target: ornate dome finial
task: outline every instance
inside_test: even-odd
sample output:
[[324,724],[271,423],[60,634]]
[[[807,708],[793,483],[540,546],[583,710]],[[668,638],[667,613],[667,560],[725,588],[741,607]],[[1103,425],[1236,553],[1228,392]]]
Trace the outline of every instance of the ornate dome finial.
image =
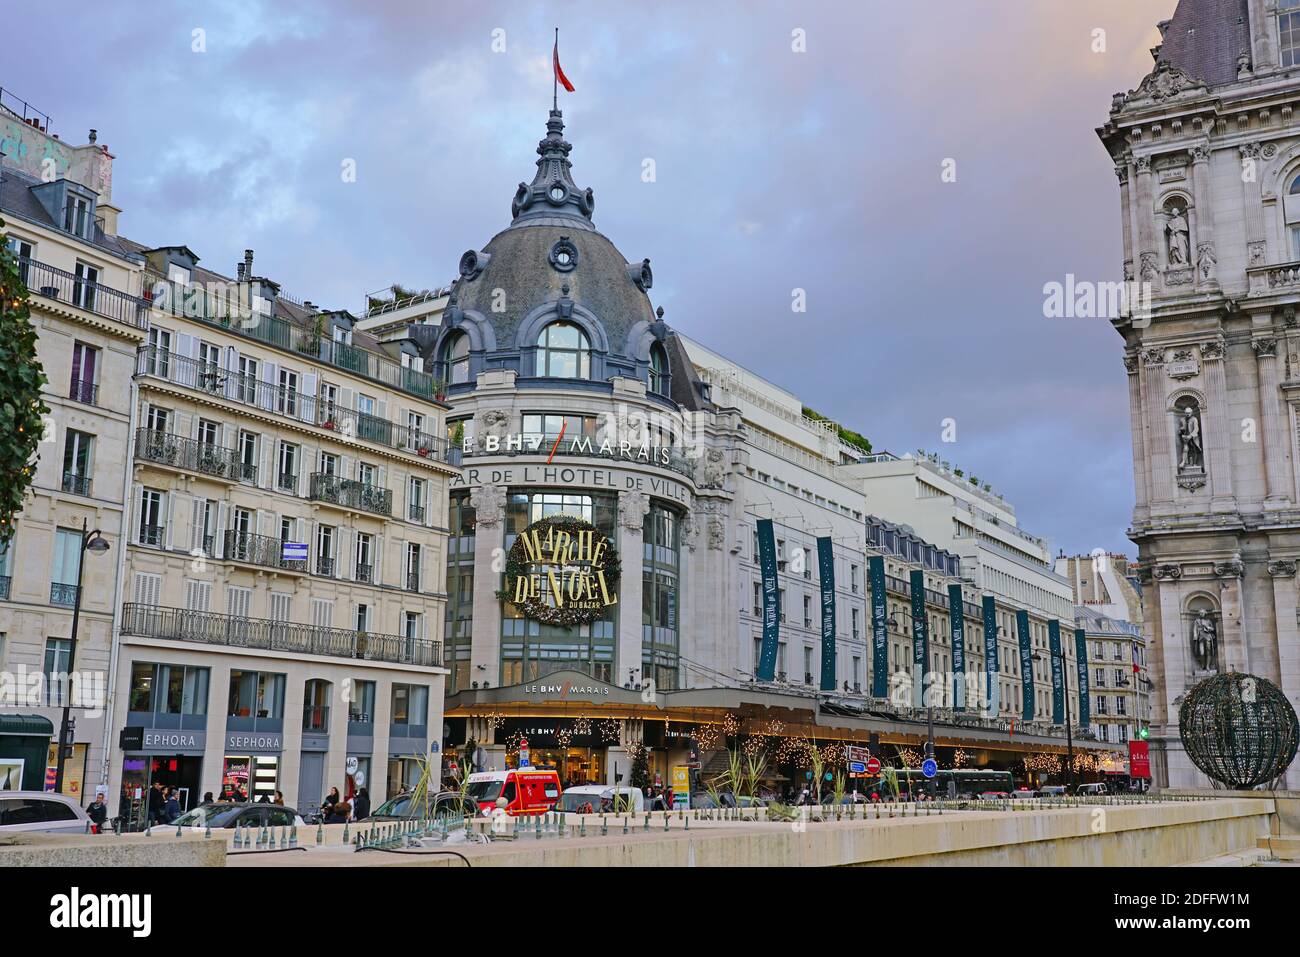
[[561,110],[551,109],[547,123],[547,134],[538,144],[537,172],[531,184],[520,183],[512,204],[513,225],[525,220],[551,216],[565,216],[590,222],[595,203],[592,189],[580,189],[574,182],[570,173],[571,165],[568,156],[573,146],[562,137],[564,127]]

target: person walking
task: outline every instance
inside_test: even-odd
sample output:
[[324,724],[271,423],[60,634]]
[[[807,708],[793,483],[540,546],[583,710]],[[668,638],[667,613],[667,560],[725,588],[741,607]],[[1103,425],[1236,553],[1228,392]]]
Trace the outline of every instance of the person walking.
[[165,791],[163,811],[163,821],[168,824],[174,823],[181,814],[181,810],[175,789],[168,788]]
[[162,783],[154,781],[148,794],[147,805],[147,816],[149,824],[160,823],[164,801]]
[[370,811],[370,801],[367,788],[363,787],[358,790],[353,803],[353,811],[352,820],[359,821],[366,819],[369,815]]
[[321,810],[328,815],[331,809],[341,801],[340,793],[337,787],[331,787],[329,792],[321,804]]

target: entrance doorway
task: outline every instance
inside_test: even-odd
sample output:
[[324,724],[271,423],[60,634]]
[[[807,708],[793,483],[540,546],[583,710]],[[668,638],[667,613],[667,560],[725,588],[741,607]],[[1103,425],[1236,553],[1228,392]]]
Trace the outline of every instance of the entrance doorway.
[[198,755],[128,755],[123,758],[123,769],[118,811],[128,829],[142,830],[147,824],[148,794],[155,782],[176,790],[178,802],[182,813],[199,805],[202,796],[199,792],[202,757]]

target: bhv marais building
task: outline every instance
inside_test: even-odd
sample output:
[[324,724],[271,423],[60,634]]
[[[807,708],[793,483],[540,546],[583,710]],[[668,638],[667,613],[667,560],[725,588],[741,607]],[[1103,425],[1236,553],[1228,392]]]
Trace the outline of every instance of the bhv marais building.
[[427,367],[447,385],[448,437],[464,466],[450,486],[446,580],[446,748],[476,747],[480,767],[515,763],[520,740],[528,739],[532,764],[555,765],[566,784],[627,779],[630,746],[648,747],[652,771],[664,778],[693,757],[716,770],[739,735],[765,735],[778,749],[796,739],[877,745],[882,757],[918,753],[927,735],[919,674],[932,671],[940,763],[1018,769],[1027,753],[1064,754],[1066,688],[1076,744],[1094,768],[1123,769],[1088,732],[1087,691],[1080,700],[1071,586],[1051,569],[1047,543],[1019,529],[1012,506],[936,457],[872,454],[789,393],[675,330],[653,306],[650,259],[624,256],[594,223],[594,192],[574,182],[561,113],[551,111],[531,180],[519,184],[505,229],[462,256],[451,286],[381,305],[357,325],[384,341],[419,341]]

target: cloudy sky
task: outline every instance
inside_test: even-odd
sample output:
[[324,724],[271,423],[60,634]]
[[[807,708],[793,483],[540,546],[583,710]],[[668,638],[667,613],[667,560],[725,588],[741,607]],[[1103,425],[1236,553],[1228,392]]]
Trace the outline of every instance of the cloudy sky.
[[[60,29],[58,58],[38,44],[4,44],[0,85],[51,115],[55,133],[80,144],[92,126],[116,156],[114,194],[122,233],[146,244],[188,244],[210,266],[230,272],[245,247],[255,248],[259,272],[280,281],[288,293],[331,307],[360,308],[365,293],[398,282],[419,288],[449,282],[463,250],[480,247],[507,223],[515,184],[530,178],[550,99],[551,29],[560,27],[562,64],[578,92],[561,95],[577,182],[596,191],[596,222],[630,260],[653,259],[656,301],[672,324],[803,397],[806,403],[898,453],[925,446],[990,483],[1018,507],[1022,525],[1069,551],[1134,550],[1125,537],[1133,496],[1122,341],[1104,319],[1044,319],[1044,283],[1117,280],[1121,264],[1116,177],[1093,129],[1106,120],[1112,92],[1133,88],[1150,68],[1157,22],[1171,15],[1176,0],[1004,0],[749,2],[451,3],[446,0],[119,0],[108,17],[100,0],[63,0],[64,23],[94,23],[94,30]],[[944,419],[956,419],[957,442],[940,442]],[[807,312],[791,311],[793,289],[806,289]],[[955,160],[956,182],[941,181],[947,159]],[[643,182],[644,160],[654,160],[654,182]],[[340,175],[355,160],[356,182]]]

